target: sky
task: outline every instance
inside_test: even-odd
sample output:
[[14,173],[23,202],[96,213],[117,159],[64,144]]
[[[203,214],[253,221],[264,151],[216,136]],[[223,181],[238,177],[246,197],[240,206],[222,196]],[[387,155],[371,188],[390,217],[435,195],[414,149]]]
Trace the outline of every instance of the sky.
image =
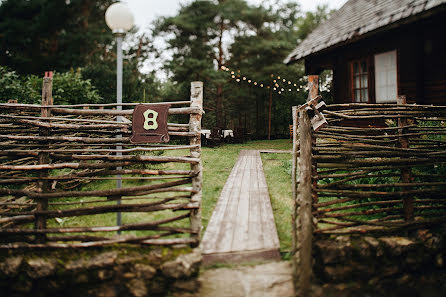
[[[181,3],[185,4],[191,1],[189,0],[123,0],[121,1],[127,3],[135,18],[135,24],[142,30],[146,29],[153,20],[160,16],[174,16],[179,9]],[[327,4],[330,9],[338,9],[348,0],[294,0],[301,5],[302,10],[307,11],[314,11],[318,5]],[[263,2],[261,0],[247,0],[249,3],[257,5]],[[285,2],[290,2],[293,0],[279,0]]]

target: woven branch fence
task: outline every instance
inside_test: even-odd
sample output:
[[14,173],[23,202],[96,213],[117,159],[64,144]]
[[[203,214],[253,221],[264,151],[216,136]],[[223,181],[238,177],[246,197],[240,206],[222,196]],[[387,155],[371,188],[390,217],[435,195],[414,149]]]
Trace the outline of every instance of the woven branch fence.
[[293,113],[295,130],[299,121],[298,130],[294,139],[294,165],[299,158],[299,166],[294,167],[294,195],[295,207],[293,233],[294,264],[296,268],[295,279],[296,288],[301,296],[308,292],[312,271],[312,244],[315,239],[333,235],[348,234],[370,235],[377,234],[395,234],[402,235],[417,228],[428,228],[446,222],[446,106],[426,106],[405,104],[405,99],[403,95],[397,99],[400,104],[342,104],[330,105],[323,112],[328,122],[327,126],[315,132],[311,129],[311,123],[307,113],[303,111],[298,115],[295,108]]
[[200,140],[203,92],[203,85],[200,81],[191,83],[191,100],[165,103],[171,104],[168,114],[184,119],[185,123],[168,123],[168,134],[178,144],[133,144],[129,141],[132,130],[132,115],[135,104],[104,104],[52,105],[52,78],[44,78],[42,105],[0,104],[0,248],[48,248],[91,247],[122,243],[142,245],[172,245],[185,244],[197,246],[200,238],[202,181],[201,148]]

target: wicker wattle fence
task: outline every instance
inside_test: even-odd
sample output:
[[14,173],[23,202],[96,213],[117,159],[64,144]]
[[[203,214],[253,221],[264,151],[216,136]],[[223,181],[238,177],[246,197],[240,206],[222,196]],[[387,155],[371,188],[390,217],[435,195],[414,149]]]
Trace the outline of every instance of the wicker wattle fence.
[[[347,107],[333,105],[325,112],[329,122],[328,126],[314,134],[317,140],[313,148],[313,160],[317,167],[317,186],[314,190],[316,199],[313,204],[314,209],[313,213],[318,222],[315,234],[341,234],[378,232],[383,233],[395,232],[446,221],[446,107],[420,106],[405,105],[401,106],[353,106]],[[381,127],[355,127],[355,121],[384,120]]]
[[[0,248],[56,248],[101,246],[120,243],[151,245],[165,245],[188,244],[196,247],[199,243],[201,224],[201,212],[202,174],[200,141],[203,92],[203,83],[191,82],[191,97],[189,101],[165,102],[172,106],[168,112],[170,120],[173,115],[186,123],[168,123],[168,132],[172,142],[168,144],[133,144],[129,141],[132,130],[132,115],[135,104],[121,104],[123,110],[114,104],[53,105],[51,93],[52,78],[45,78],[41,105],[11,104],[0,104]],[[122,188],[116,188],[115,180],[122,180]],[[122,223],[116,224],[116,218],[122,214]],[[124,118],[117,123],[117,117]]]
[[[405,104],[405,97],[398,97],[399,104],[341,104],[329,105],[323,112],[328,124],[316,132],[312,129],[311,120],[305,110],[297,114],[297,107],[293,111],[294,133],[293,175],[295,210],[293,220],[293,241],[294,263],[296,268],[295,281],[299,294],[304,296],[309,287],[312,271],[312,244],[317,240],[336,235],[356,234],[360,236],[381,235],[403,235],[418,228],[427,228],[446,223],[446,106],[429,106]],[[316,98],[317,91],[312,94]]]

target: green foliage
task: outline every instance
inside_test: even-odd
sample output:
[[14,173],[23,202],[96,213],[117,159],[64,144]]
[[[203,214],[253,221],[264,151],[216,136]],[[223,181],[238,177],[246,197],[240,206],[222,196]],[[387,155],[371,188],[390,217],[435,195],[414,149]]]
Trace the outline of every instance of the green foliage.
[[[40,76],[46,71],[53,71],[68,74],[59,77],[60,89],[56,90],[56,102],[75,104],[80,102],[99,103],[111,103],[116,102],[116,48],[115,39],[110,29],[106,26],[104,16],[106,8],[117,0],[86,1],[82,0],[56,1],[48,0],[7,0],[0,3],[0,65],[5,65],[23,75],[33,74]],[[151,98],[159,97],[159,83],[155,78],[154,74],[142,74],[139,70],[151,51],[150,39],[144,34],[136,34],[137,29],[133,29],[126,36],[124,51],[124,57],[123,102],[141,102],[144,92]],[[87,90],[76,97],[68,85],[71,80],[75,84],[72,90],[80,90],[80,84],[87,88],[91,88],[90,84],[96,87],[95,95],[91,90]],[[82,68],[82,77],[88,79],[83,82],[68,73],[71,69]]]
[[[171,85],[170,94],[174,94],[178,100],[188,95],[190,81],[199,80],[204,81],[205,91],[205,113],[203,127],[223,126],[228,128],[243,127],[258,139],[266,136],[270,95],[269,89],[255,88],[246,82],[236,83],[231,77],[230,72],[223,71],[220,67],[225,66],[233,70],[241,70],[234,74],[262,82],[266,85],[272,85],[271,74],[279,75],[295,82],[301,82],[304,74],[303,65],[285,66],[282,61],[296,45],[296,40],[301,40],[328,15],[326,7],[319,8],[317,12],[303,14],[297,4],[292,2],[283,4],[274,3],[257,6],[251,5],[244,0],[226,0],[222,1],[194,1],[182,7],[176,16],[158,19],[154,35],[166,38],[168,46],[167,50],[173,51],[173,58],[165,64],[165,68],[170,74],[175,84]],[[307,96],[305,92],[290,92],[286,91],[281,95],[272,92],[272,119],[273,135],[286,135],[291,115],[291,106],[304,102]]]
[[0,102],[6,102],[11,99],[14,100],[19,100],[20,103],[37,103],[36,99],[39,95],[39,92],[34,88],[32,83],[27,79],[20,76],[14,71],[9,70],[8,67],[0,66]]
[[65,104],[82,104],[89,103],[87,104],[99,103],[102,99],[97,90],[91,84],[90,80],[84,80],[81,75],[80,70],[75,71],[71,70],[71,71],[63,73],[55,73],[53,81],[53,92],[54,104],[62,105]]
[[[161,18],[156,22],[153,36],[138,33],[135,28],[126,35],[124,50],[123,102],[149,102],[171,100],[183,100],[189,96],[190,81],[203,80],[205,87],[205,106],[206,114],[203,119],[205,127],[220,126],[229,128],[244,127],[257,138],[266,136],[270,93],[265,89],[254,88],[250,85],[236,84],[220,66],[226,66],[232,69],[240,69],[243,75],[270,84],[272,74],[281,75],[296,82],[303,77],[303,65],[286,66],[281,62],[297,44],[318,24],[329,15],[325,6],[312,13],[302,13],[298,5],[293,2],[279,4],[275,1],[268,1],[258,6],[251,5],[245,0],[196,1],[185,3],[176,16]],[[82,76],[96,88],[98,95],[81,99],[65,94],[59,94],[58,100],[68,103],[89,102],[112,103],[116,101],[116,45],[114,37],[105,24],[104,17],[105,9],[116,0],[87,1],[83,0],[55,1],[47,0],[3,0],[0,5],[0,65],[4,65],[23,75],[35,74],[40,77],[45,70],[61,73],[80,68]],[[292,106],[305,101],[307,93],[284,92],[281,96],[272,93],[272,120],[273,134],[286,134]],[[163,84],[156,79],[155,73],[142,73],[140,69],[149,61],[158,60],[167,49],[173,57],[164,63],[164,69],[171,75],[172,81]],[[164,38],[168,47],[157,49],[157,56],[153,45],[155,38]],[[9,91],[14,96],[19,96],[33,102],[40,94],[20,94]],[[28,82],[32,90],[36,90],[36,80],[31,78]],[[64,92],[73,93],[64,86]]]
[[87,1],[81,0],[60,1],[44,0],[4,0],[0,6],[0,64],[8,66],[22,74],[40,74],[45,71],[52,70],[64,72],[72,68],[81,67],[96,60],[113,39],[112,32],[106,27],[104,15],[106,9],[114,0]]
[[[102,98],[98,93],[97,89],[91,84],[90,80],[84,80],[79,69],[76,71],[72,70],[64,73],[55,73],[53,77],[53,92],[54,104],[60,105],[65,104],[87,104],[100,102]],[[20,103],[39,104],[41,101],[42,78],[35,75],[21,76],[14,72],[7,69],[6,67],[0,66],[0,102],[6,102],[10,99],[16,99]]]
[[[122,98],[123,102],[143,102],[145,93],[147,103],[148,101],[160,101],[160,83],[153,73],[145,74],[141,73],[138,69],[138,66],[131,63],[124,63],[123,68],[123,93]],[[116,102],[116,60],[104,62],[95,65],[89,65],[82,69],[82,76],[89,79],[93,85],[97,88],[98,92],[102,97],[99,103],[112,103]]]
[[[160,94],[161,85],[154,72],[146,74],[140,71],[144,62],[150,58],[150,53],[152,50],[152,41],[150,37],[145,34],[137,34],[135,29],[126,34],[125,42],[125,46],[123,50],[123,102],[144,102],[144,95],[147,102],[161,101],[161,92]],[[87,64],[82,70],[82,75],[91,80],[92,84],[96,87],[103,98],[101,103],[112,103],[116,102],[116,66],[117,62],[116,51],[116,45],[114,41],[111,47],[106,48],[100,59],[92,63]]]

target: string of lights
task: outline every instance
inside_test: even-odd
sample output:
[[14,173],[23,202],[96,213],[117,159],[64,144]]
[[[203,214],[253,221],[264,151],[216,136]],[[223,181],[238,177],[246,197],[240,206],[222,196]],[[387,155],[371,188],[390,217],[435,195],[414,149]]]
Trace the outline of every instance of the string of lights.
[[300,83],[295,83],[282,77],[278,75],[271,74],[271,83],[267,84],[263,82],[259,82],[243,75],[240,72],[240,70],[232,70],[225,66],[221,66],[222,70],[230,73],[232,79],[239,83],[246,82],[255,86],[268,89],[272,88],[272,90],[277,92],[280,95],[286,91],[293,92],[308,91],[308,87],[306,82],[307,80],[307,75],[299,79]]

